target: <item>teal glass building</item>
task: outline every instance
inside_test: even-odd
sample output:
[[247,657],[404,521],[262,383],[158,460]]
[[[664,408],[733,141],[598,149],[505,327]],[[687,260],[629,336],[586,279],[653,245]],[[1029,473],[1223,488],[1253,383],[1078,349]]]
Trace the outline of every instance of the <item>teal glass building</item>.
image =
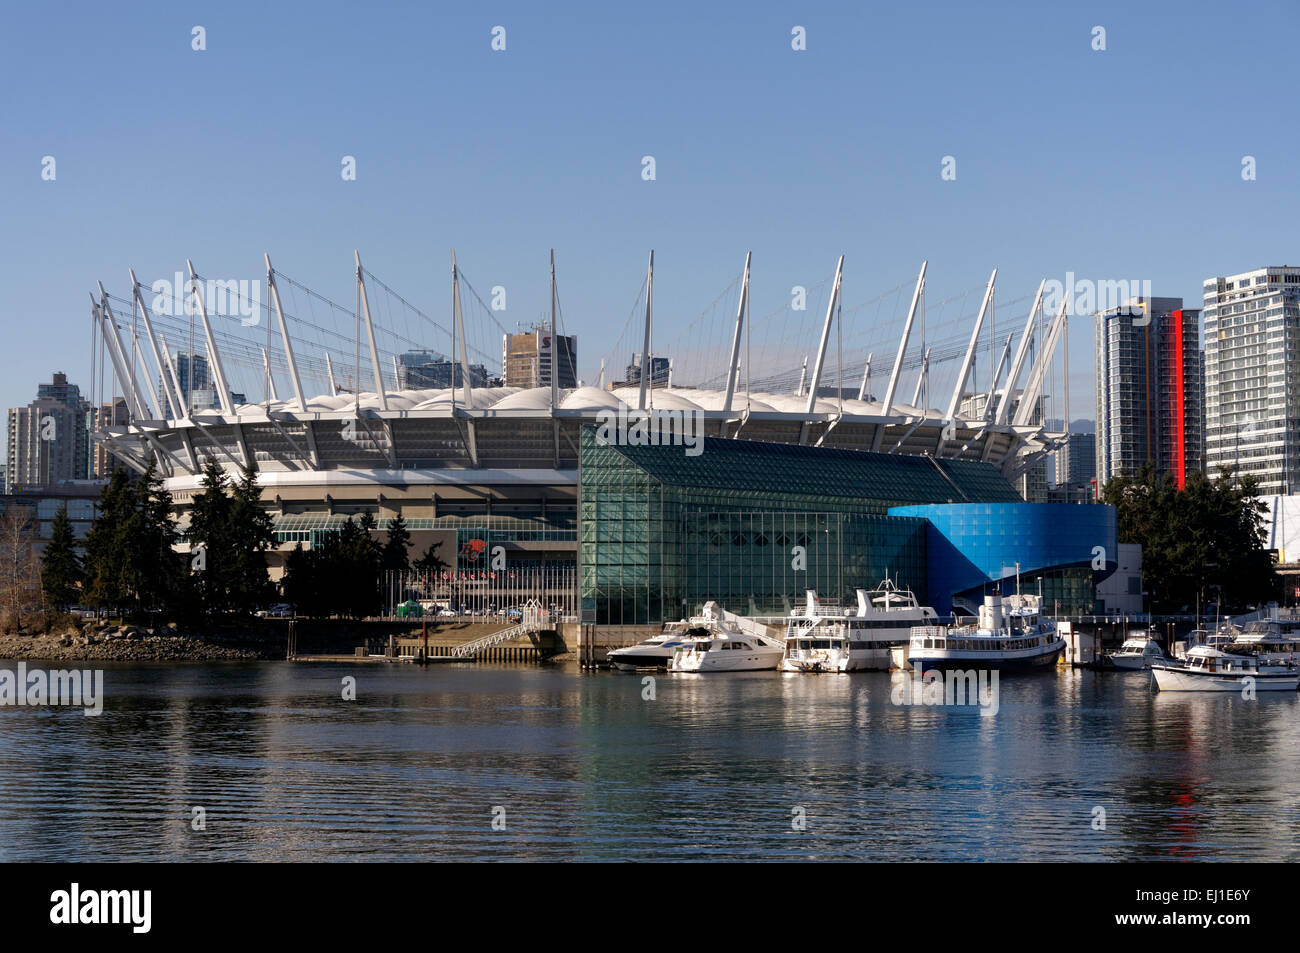
[[741,614],[781,614],[810,587],[832,598],[846,598],[856,587],[872,587],[887,575],[925,600],[935,598],[929,590],[930,520],[924,515],[895,515],[893,508],[917,504],[980,503],[1016,504],[1021,497],[995,466],[978,462],[704,437],[702,452],[692,457],[681,446],[632,446],[603,443],[589,426],[581,433],[579,487],[579,578],[583,622],[610,625],[655,624],[695,612],[709,598]]

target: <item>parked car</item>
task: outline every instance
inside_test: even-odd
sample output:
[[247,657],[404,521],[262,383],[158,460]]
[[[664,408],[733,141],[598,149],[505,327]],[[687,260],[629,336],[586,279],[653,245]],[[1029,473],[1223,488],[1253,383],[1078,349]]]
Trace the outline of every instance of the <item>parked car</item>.
[[421,605],[416,600],[408,600],[396,606],[396,614],[398,618],[419,618],[424,615],[424,611]]
[[287,604],[276,604],[264,609],[259,610],[254,614],[260,618],[290,618],[293,614],[293,610],[291,605]]
[[448,608],[443,608],[437,612],[437,616],[441,618],[445,618],[449,617],[453,618],[458,617],[459,613],[452,609]]

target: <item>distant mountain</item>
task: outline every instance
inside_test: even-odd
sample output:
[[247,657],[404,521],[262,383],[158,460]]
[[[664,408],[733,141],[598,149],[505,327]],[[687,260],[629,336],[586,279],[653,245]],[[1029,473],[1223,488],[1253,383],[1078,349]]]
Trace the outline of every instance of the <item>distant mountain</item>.
[[[1083,418],[1077,418],[1072,421],[1068,432],[1079,433],[1096,433],[1096,428],[1095,421]],[[1063,423],[1061,418],[1055,418],[1048,421],[1047,425],[1047,429],[1055,431],[1059,431],[1063,429]]]

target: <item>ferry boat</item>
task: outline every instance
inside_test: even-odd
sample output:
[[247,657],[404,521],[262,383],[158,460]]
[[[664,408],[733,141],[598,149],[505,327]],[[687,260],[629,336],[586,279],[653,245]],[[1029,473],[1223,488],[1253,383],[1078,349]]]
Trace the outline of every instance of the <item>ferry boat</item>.
[[705,602],[701,616],[690,619],[693,626],[700,625],[708,630],[707,637],[695,638],[677,646],[668,667],[671,672],[692,673],[776,670],[785,652],[784,644],[779,639],[744,632],[724,621],[721,610],[714,601]]
[[1130,635],[1123,643],[1121,648],[1107,657],[1109,662],[1114,668],[1124,671],[1137,671],[1149,669],[1154,662],[1166,660],[1163,650],[1157,641],[1149,637],[1149,633]]
[[622,671],[633,671],[643,669],[667,669],[677,648],[699,638],[708,638],[711,634],[707,625],[693,624],[687,620],[666,623],[662,630],[639,644],[611,651],[607,656],[607,660],[612,667]]
[[1300,670],[1291,665],[1261,663],[1255,656],[1228,653],[1207,645],[1199,645],[1188,650],[1186,664],[1153,663],[1151,669],[1157,688],[1164,691],[1185,692],[1197,691],[1240,692],[1247,686],[1246,678],[1253,678],[1255,691],[1296,691],[1300,681]]
[[986,595],[976,625],[923,626],[912,629],[909,645],[909,655],[912,666],[922,671],[960,669],[985,669],[1008,670],[1041,669],[1055,664],[1065,651],[1065,641],[1059,636],[1054,620],[1041,618],[1038,596],[1015,594],[1004,598],[1000,595]]
[[875,590],[856,589],[856,606],[842,609],[837,601],[822,601],[815,590],[807,590],[805,605],[786,618],[785,652],[781,669],[792,672],[840,672],[890,669],[891,648],[907,644],[913,626],[937,623],[938,617],[932,608],[920,605],[910,589],[899,589],[887,576]]

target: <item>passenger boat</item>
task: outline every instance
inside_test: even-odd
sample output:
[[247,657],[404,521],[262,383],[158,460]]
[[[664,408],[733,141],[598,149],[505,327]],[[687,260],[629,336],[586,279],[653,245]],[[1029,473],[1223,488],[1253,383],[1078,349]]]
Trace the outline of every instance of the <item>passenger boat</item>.
[[1300,681],[1300,670],[1293,665],[1263,664],[1253,655],[1241,655],[1225,652],[1207,645],[1194,646],[1188,651],[1186,664],[1152,663],[1151,670],[1158,689],[1163,691],[1186,692],[1197,691],[1240,692],[1251,684],[1247,679],[1252,679],[1255,691],[1296,691]]
[[786,619],[785,652],[781,667],[786,672],[840,672],[890,669],[892,647],[907,644],[913,626],[936,623],[939,618],[932,608],[920,605],[911,589],[899,589],[887,576],[875,590],[856,589],[856,606],[842,609],[837,601],[822,601],[815,590],[807,590],[805,605],[797,609]]
[[1144,632],[1140,634],[1130,635],[1123,643],[1120,649],[1107,657],[1109,662],[1114,668],[1125,671],[1137,671],[1149,669],[1153,662],[1166,660],[1160,644]]
[[668,667],[671,672],[691,673],[776,670],[786,650],[780,639],[744,632],[725,621],[721,610],[714,601],[705,603],[701,616],[690,619],[693,628],[698,625],[707,629],[708,636],[692,639],[676,647]]
[[667,669],[677,648],[697,638],[707,638],[710,634],[709,627],[702,625],[693,625],[687,620],[666,623],[662,630],[639,644],[611,651],[607,656],[607,660],[614,668],[624,671],[633,671],[641,669]]
[[962,669],[989,669],[1009,671],[1044,668],[1055,664],[1064,652],[1065,642],[1059,635],[1054,621],[1040,617],[1039,596],[1015,594],[1004,598],[1000,595],[986,595],[976,625],[923,626],[912,629],[909,645],[909,655],[912,666],[922,671]]

